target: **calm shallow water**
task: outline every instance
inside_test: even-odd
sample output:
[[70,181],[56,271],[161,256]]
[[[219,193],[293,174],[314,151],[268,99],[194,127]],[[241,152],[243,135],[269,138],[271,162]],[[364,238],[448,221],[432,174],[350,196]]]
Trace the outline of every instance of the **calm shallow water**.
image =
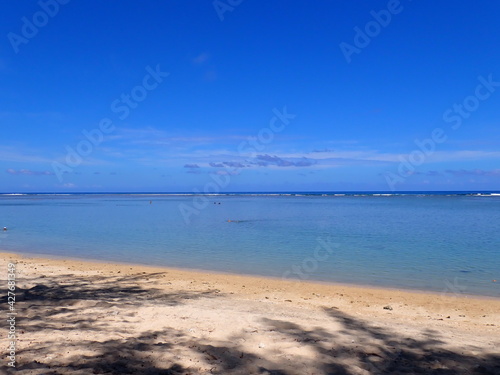
[[349,196],[262,196],[240,195],[209,196],[207,207],[190,216],[189,223],[185,221],[179,207],[192,207],[194,197],[187,195],[120,195],[0,195],[0,225],[9,227],[8,231],[0,234],[0,249],[10,251],[189,268],[311,280],[353,283],[357,284],[495,296],[500,296],[500,196],[437,195]]

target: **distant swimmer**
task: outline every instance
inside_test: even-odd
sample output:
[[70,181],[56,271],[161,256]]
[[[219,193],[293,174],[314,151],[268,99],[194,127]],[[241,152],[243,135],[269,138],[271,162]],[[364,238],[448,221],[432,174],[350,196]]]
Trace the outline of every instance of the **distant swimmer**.
[[3,231],[7,231],[7,227],[3,227]]

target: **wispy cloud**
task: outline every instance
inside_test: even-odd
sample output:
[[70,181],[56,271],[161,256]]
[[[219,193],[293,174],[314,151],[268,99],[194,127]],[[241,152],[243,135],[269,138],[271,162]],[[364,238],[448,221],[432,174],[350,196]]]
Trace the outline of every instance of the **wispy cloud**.
[[484,170],[480,169],[468,170],[460,169],[462,170],[446,170],[445,172],[449,174],[451,174],[455,176],[500,176],[500,169],[490,170]]
[[13,175],[22,175],[39,176],[43,176],[54,175],[54,173],[49,171],[34,171],[25,169],[17,170],[15,170],[10,168],[6,170],[7,173]]
[[[312,151],[287,151],[304,149],[308,144],[303,141],[281,141],[270,146],[268,150],[257,158],[253,149],[243,152],[237,151],[240,143],[248,140],[249,135],[227,134],[186,135],[165,131],[150,127],[143,128],[122,128],[109,138],[111,142],[106,146],[106,155],[119,157],[150,164],[167,163],[172,166],[182,163],[197,163],[220,168],[224,161],[232,163],[240,163],[240,169],[252,162],[252,167],[272,166],[277,167],[310,167],[321,168],[357,165],[371,165],[383,163],[400,163],[402,158],[408,157],[408,152],[392,152],[370,149],[368,145],[364,145],[354,141],[326,142],[327,146],[332,145],[335,149],[329,147],[312,149]],[[426,163],[430,163],[500,159],[500,151],[470,150],[458,150],[436,151],[426,159]]]
[[443,174],[437,171],[429,171],[425,174],[428,176],[440,176]]
[[[283,152],[274,154],[259,154],[254,157],[249,154],[241,154],[234,151],[219,150],[207,153],[205,149],[191,152],[178,154],[171,157],[170,163],[176,158],[185,162],[194,161],[201,168],[209,167],[214,168],[247,168],[251,169],[262,168],[295,168],[324,169],[357,166],[367,166],[388,165],[401,162],[401,158],[408,155],[397,153],[383,153],[376,151],[343,151],[310,153],[291,153]],[[500,152],[470,151],[444,151],[435,153],[426,161],[430,165],[437,163],[446,162],[485,160],[500,158]],[[429,176],[435,175],[442,172],[429,172]]]
[[308,167],[314,165],[315,161],[308,159],[304,157],[297,161],[286,160],[274,155],[273,156],[266,154],[262,155],[257,155],[256,159],[258,162],[262,162],[258,165],[265,166],[271,164],[280,167]]
[[215,135],[180,135],[175,132],[169,132],[151,127],[145,127],[143,128],[121,128],[115,134],[108,137],[107,140],[121,142],[122,144],[152,146],[156,146],[187,147],[203,145],[226,144],[233,144],[242,140],[246,140],[249,136],[229,134]]
[[[267,169],[306,168],[310,170],[318,170],[356,166],[374,166],[400,163],[403,158],[408,158],[408,152],[390,152],[371,148],[367,145],[350,141],[325,141],[316,148],[302,140],[281,139],[269,145],[256,156],[256,150],[249,148],[240,149],[238,145],[248,140],[250,135],[221,133],[211,134],[186,134],[180,131],[173,132],[150,127],[140,128],[121,128],[107,138],[102,147],[96,148],[95,152],[84,160],[83,164],[90,166],[118,166],[124,164],[144,165],[177,168],[188,165],[192,167],[185,167],[188,173],[208,173],[207,168]],[[33,171],[48,169],[53,161],[63,161],[63,154],[54,155],[54,148],[40,149],[29,148],[22,145],[0,145],[0,161],[8,162],[4,167],[16,167],[20,170]],[[500,151],[493,150],[459,149],[433,152],[425,161],[430,170],[435,163],[500,160]],[[200,171],[193,172],[194,168]]]
[[[341,150],[337,151],[322,151],[308,154],[308,158],[327,161],[344,161],[389,162],[393,162],[397,163],[401,162],[401,158],[407,158],[409,153],[401,153],[381,152],[377,150]],[[488,160],[500,159],[500,151],[457,150],[451,150],[449,151],[436,151],[427,158],[426,162],[429,163],[443,162],[460,161]],[[304,153],[284,153],[280,156],[285,158],[304,157]]]
[[225,170],[216,170],[218,171],[214,171],[210,172],[210,174],[223,175],[239,175],[240,173],[240,171],[236,170],[229,170],[231,171]]
[[186,164],[185,163],[184,168],[188,169],[187,172],[187,173],[194,174],[200,174],[203,172],[200,170],[200,166],[197,164]]
[[[457,170],[453,170],[447,169],[449,170],[439,171],[432,170],[428,171],[414,171],[408,174],[410,175],[414,175],[432,177],[441,177],[445,176],[450,175],[458,177],[469,176],[496,176],[500,177],[500,169],[491,170],[475,169],[471,170],[461,169]],[[380,175],[382,176],[385,174],[381,173]]]
[[226,161],[222,163],[224,165],[233,168],[243,168],[247,167],[247,166],[239,162]]
[[312,153],[330,153],[335,151],[336,150],[325,148],[323,149],[316,149],[312,150]]
[[53,159],[49,157],[41,156],[39,155],[43,154],[40,150],[36,150],[30,149],[23,147],[24,152],[17,151],[21,148],[17,147],[7,146],[0,146],[0,161],[18,162],[27,163],[49,163],[53,161]]

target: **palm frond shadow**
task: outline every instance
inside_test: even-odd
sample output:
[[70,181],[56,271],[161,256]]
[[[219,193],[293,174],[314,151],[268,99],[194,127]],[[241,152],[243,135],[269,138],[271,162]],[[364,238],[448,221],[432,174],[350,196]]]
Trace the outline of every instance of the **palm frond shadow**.
[[[192,290],[167,292],[152,285],[144,286],[138,282],[141,276],[72,276],[62,276],[37,279],[36,285],[20,291],[19,308],[21,312],[17,329],[24,332],[23,340],[34,334],[43,334],[43,340],[28,343],[17,353],[19,361],[15,374],[51,375],[64,374],[147,374],[151,375],[224,374],[234,375],[263,374],[267,375],[330,374],[351,375],[363,373],[374,374],[489,374],[500,374],[500,355],[492,354],[478,356],[447,348],[438,332],[427,330],[420,339],[405,337],[393,330],[370,323],[333,308],[323,309],[326,316],[338,329],[320,327],[306,328],[297,323],[281,319],[276,314],[263,318],[258,322],[260,330],[287,343],[294,343],[315,356],[313,360],[300,354],[288,355],[280,352],[250,349],[242,343],[251,341],[246,326],[225,341],[219,341],[196,337],[189,332],[173,327],[131,333],[124,323],[118,331],[107,317],[114,314],[120,316],[125,324],[129,318],[141,318],[125,307],[147,304],[166,306],[178,306],[194,299],[224,297],[218,290]],[[63,331],[68,334],[81,333],[81,339],[68,341],[52,338],[50,334],[55,331]],[[161,280],[162,274],[157,274],[148,278]],[[189,358],[192,364],[187,365],[181,358]]]

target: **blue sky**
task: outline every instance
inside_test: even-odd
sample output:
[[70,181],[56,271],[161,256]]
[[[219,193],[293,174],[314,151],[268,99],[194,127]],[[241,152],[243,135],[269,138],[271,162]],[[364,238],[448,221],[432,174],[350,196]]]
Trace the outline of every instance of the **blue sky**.
[[111,192],[140,191],[145,192],[334,190],[500,190],[500,26],[498,22],[499,2],[365,1],[260,1],[256,0],[184,1],[90,1],[44,0],[37,2],[7,1],[1,14],[0,85],[0,192]]

